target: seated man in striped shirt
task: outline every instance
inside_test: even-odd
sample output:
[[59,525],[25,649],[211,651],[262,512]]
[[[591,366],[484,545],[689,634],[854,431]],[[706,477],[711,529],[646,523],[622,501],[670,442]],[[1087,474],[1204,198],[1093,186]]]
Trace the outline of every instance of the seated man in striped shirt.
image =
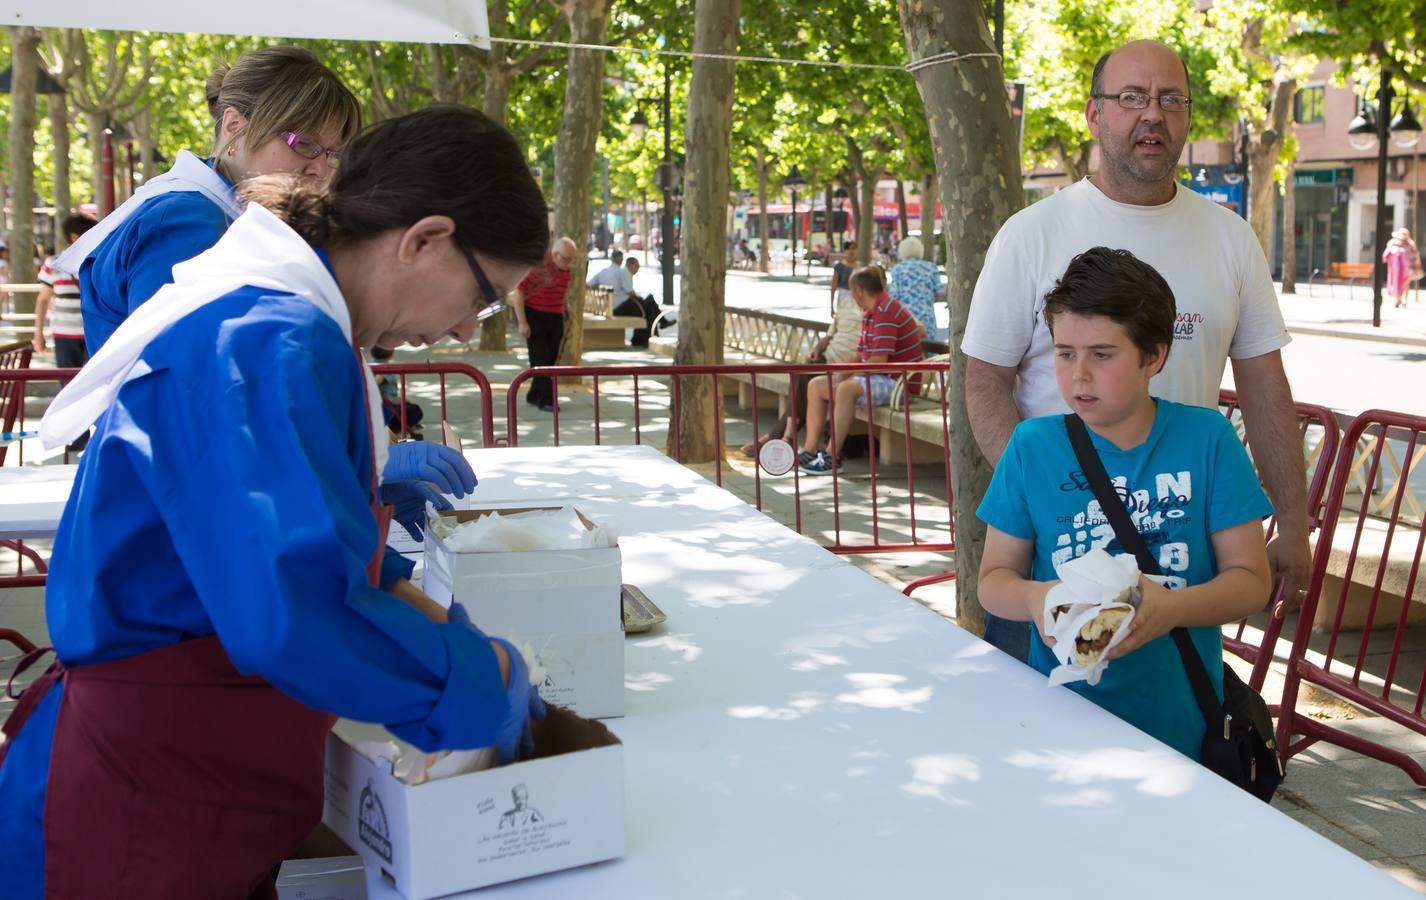
[[[802,472],[809,474],[829,474],[842,468],[840,450],[850,428],[855,405],[876,406],[889,404],[896,378],[889,374],[862,374],[837,376],[834,389],[830,387],[827,376],[817,376],[809,383],[807,403],[807,438],[797,460]],[[853,273],[850,280],[852,295],[863,312],[858,354],[862,363],[909,362],[923,359],[922,342],[926,332],[906,308],[886,292],[885,276],[879,266],[869,266]],[[818,449],[827,413],[829,396],[833,396],[835,432],[825,451]]]

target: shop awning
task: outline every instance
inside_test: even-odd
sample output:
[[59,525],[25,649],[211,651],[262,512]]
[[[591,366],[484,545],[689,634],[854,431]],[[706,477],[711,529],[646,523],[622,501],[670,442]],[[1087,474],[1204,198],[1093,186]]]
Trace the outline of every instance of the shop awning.
[[136,31],[178,32],[342,40],[374,40],[425,43],[470,43],[489,48],[489,30],[485,0],[245,0],[239,3],[186,3],[169,0],[116,0],[100,3],[89,0],[0,0],[0,11],[6,24]]

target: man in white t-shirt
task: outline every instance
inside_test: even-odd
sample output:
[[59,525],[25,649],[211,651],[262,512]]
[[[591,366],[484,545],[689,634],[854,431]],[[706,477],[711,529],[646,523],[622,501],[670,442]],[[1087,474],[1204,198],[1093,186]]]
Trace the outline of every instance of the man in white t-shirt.
[[[1175,342],[1164,370],[1151,383],[1152,394],[1174,401],[1215,408],[1225,363],[1230,358],[1254,457],[1278,516],[1278,532],[1268,549],[1275,577],[1286,581],[1288,602],[1300,602],[1310,569],[1301,436],[1279,349],[1289,342],[1265,259],[1251,227],[1239,217],[1175,182],[1176,167],[1191,124],[1187,66],[1171,48],[1155,41],[1135,41],[1105,55],[1095,69],[1086,115],[1090,130],[1101,143],[1100,171],[1009,218],[991,244],[975,290],[961,350],[967,355],[966,387],[968,410],[976,443],[993,466],[1020,419],[1068,412],[1056,386],[1051,338],[1043,317],[1044,297],[1075,255],[1097,245],[1128,250],[1160,271],[1174,292],[1177,308]],[[1029,644],[1027,627],[987,616],[986,640],[1023,660]]]

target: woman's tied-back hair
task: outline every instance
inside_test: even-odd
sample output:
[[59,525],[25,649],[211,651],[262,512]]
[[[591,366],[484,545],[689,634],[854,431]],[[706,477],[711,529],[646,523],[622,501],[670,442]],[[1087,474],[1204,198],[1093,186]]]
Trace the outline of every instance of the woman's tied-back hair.
[[360,105],[352,92],[309,50],[288,46],[277,46],[244,53],[233,65],[221,64],[206,82],[206,96],[209,110],[214,122],[215,156],[222,151],[220,132],[223,111],[230,106],[247,119],[247,123],[233,139],[251,150],[284,131],[313,135],[328,128],[337,128],[343,144],[349,142],[361,129]]
[[392,229],[405,229],[426,216],[445,215],[455,223],[455,239],[460,246],[505,261],[533,267],[544,260],[549,241],[547,206],[519,144],[508,130],[480,112],[454,105],[437,105],[372,126],[350,143],[330,184],[321,189],[295,176],[267,176],[248,180],[238,187],[242,195],[274,212],[313,245],[319,247],[367,239]]
[[1044,315],[1052,336],[1057,317],[1066,313],[1104,316],[1122,325],[1143,360],[1162,346],[1165,360],[1173,343],[1176,318],[1176,301],[1170,286],[1158,271],[1126,250],[1101,247],[1092,248],[1074,257],[1064,273],[1044,298]]

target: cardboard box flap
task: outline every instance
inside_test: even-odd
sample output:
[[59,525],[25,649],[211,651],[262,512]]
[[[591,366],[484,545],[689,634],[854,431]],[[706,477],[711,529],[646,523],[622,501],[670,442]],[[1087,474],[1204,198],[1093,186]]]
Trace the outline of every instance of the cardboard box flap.
[[620,745],[621,741],[601,722],[581,717],[559,706],[546,705],[547,714],[545,720],[532,722],[531,729],[535,745],[535,752],[531,759],[541,759],[568,753],[608,746]]
[[[488,516],[498,514],[504,516],[535,512],[559,512],[566,506],[553,506],[551,507],[507,507],[476,509],[442,510],[436,511],[436,516],[440,518],[454,519],[458,524],[464,524]],[[572,509],[587,531],[594,531],[597,526],[577,508]],[[509,551],[493,551],[497,552],[511,552]]]

